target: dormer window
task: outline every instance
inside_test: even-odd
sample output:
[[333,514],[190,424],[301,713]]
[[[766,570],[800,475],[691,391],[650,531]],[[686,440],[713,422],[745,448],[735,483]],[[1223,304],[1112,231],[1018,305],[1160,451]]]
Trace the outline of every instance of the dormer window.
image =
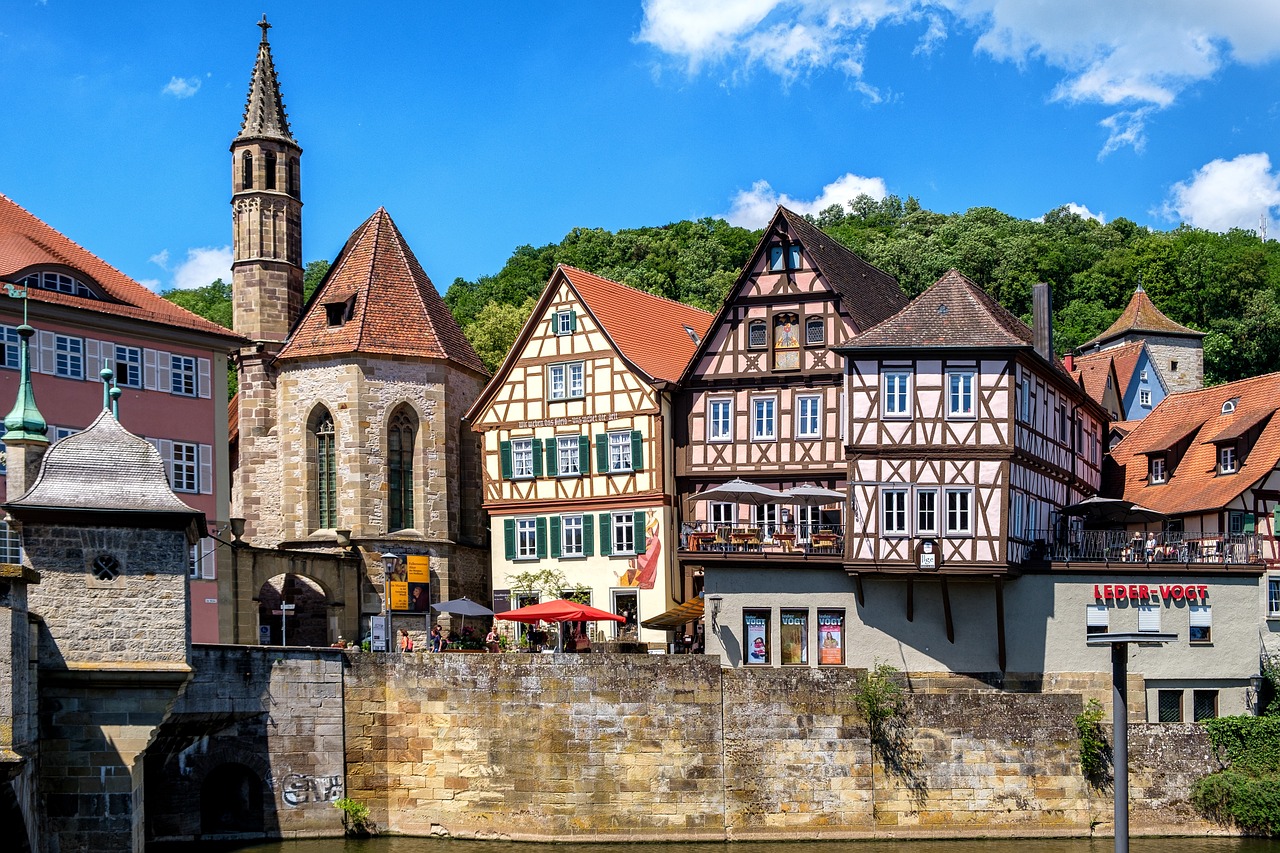
[[91,299],[102,298],[83,282],[73,276],[66,273],[50,271],[43,271],[27,275],[18,282],[19,286],[30,287],[63,293]]
[[1234,413],[1236,409],[1238,398],[1233,398],[1224,402],[1221,408],[1221,414],[1226,415]]
[[683,328],[694,344],[696,345],[701,341],[693,328],[684,324]]
[[1237,449],[1235,443],[1221,446],[1218,449],[1218,474],[1232,474],[1237,472],[1238,467]]
[[1167,480],[1166,461],[1164,456],[1154,456],[1149,459],[1149,482],[1152,484],[1164,484]]
[[343,301],[339,302],[326,303],[325,306],[327,323],[329,327],[340,327],[353,318],[355,297],[354,295]]

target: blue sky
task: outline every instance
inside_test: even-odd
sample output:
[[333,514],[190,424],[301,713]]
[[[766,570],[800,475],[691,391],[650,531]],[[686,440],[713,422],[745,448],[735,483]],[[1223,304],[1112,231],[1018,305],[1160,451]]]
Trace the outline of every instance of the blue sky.
[[264,10],[294,135],[303,147],[304,257],[332,259],[352,230],[380,205],[386,206],[442,293],[454,279],[497,272],[515,246],[556,242],[572,227],[625,228],[714,215],[757,228],[780,200],[805,213],[866,193],[916,196],[925,207],[947,213],[985,205],[1031,219],[1065,203],[1109,221],[1120,216],[1163,229],[1185,221],[1208,228],[1257,227],[1260,215],[1280,212],[1280,95],[1280,3],[1221,0],[631,0],[538,3],[100,2],[94,0],[0,0],[0,80],[7,130],[0,138],[0,191],[135,278],[157,288],[202,285],[228,269],[230,142],[238,130]]

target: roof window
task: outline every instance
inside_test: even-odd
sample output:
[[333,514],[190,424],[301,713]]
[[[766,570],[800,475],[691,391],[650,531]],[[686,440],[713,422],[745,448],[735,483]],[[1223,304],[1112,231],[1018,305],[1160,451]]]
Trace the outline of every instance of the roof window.
[[695,345],[699,343],[699,338],[697,334],[693,328],[687,325],[684,325],[683,328]]
[[65,273],[52,271],[40,271],[26,276],[18,281],[19,286],[35,288],[64,293],[90,299],[100,299],[101,297],[85,283],[71,275]]
[[327,324],[331,327],[340,327],[352,318],[354,311],[355,296],[353,295],[344,301],[327,303],[325,305]]
[[1225,415],[1234,413],[1238,402],[1238,398],[1233,398],[1224,402],[1221,409],[1221,414]]

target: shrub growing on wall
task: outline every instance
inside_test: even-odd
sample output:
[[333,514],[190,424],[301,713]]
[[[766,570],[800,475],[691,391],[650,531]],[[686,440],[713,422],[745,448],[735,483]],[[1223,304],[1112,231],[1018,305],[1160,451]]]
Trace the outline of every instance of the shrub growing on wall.
[[1197,780],[1192,789],[1191,800],[1204,815],[1221,823],[1234,825],[1246,833],[1271,836],[1280,835],[1280,717],[1272,716],[1257,717],[1237,716],[1209,720],[1204,724],[1218,760],[1227,765],[1224,769]]

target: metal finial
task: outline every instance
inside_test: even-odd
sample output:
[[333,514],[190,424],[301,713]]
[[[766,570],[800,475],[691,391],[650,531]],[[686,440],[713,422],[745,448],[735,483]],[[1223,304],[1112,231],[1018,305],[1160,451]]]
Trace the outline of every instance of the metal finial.
[[109,391],[111,411],[114,418],[119,421],[119,399],[123,393],[120,388],[113,383]]
[[104,409],[109,408],[109,392],[112,384],[113,372],[110,367],[104,364],[99,374],[103,383],[103,405]]
[[268,40],[267,31],[272,25],[268,23],[266,15],[264,12],[261,20],[257,24],[262,30],[262,37],[261,42],[265,44]]

